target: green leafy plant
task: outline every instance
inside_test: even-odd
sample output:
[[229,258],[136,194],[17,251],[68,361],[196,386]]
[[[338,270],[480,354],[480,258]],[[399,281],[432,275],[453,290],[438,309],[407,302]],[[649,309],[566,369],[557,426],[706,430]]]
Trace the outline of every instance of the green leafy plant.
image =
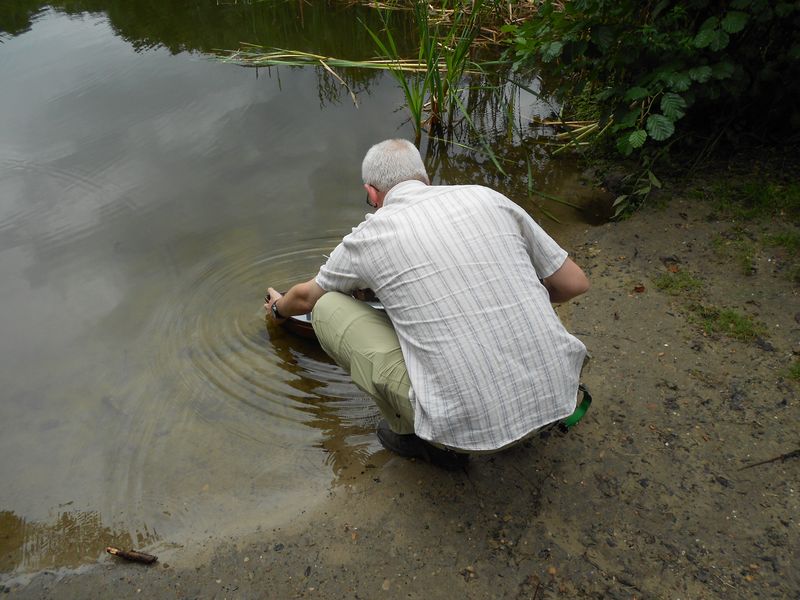
[[[564,101],[580,96],[589,85],[600,114],[600,128],[609,123],[607,134],[616,150],[625,157],[651,157],[641,170],[652,172],[654,154],[680,140],[696,143],[698,161],[718,147],[722,139],[736,140],[739,131],[746,129],[753,135],[781,134],[800,126],[800,109],[795,99],[800,96],[800,3],[762,0],[732,0],[728,2],[660,0],[641,2],[633,0],[543,0],[536,17],[504,27],[513,40],[510,54],[519,69],[544,67],[544,80],[557,82],[552,91]],[[635,184],[617,200],[618,214],[638,204],[647,194],[634,194],[645,187]]]
[[628,193],[619,195],[614,201],[612,207],[614,209],[613,218],[618,218],[632,206],[641,204],[647,198],[654,188],[661,189],[662,185],[660,181],[650,168],[649,161],[645,161],[646,163],[644,167],[632,172],[624,177],[622,183],[629,191]]

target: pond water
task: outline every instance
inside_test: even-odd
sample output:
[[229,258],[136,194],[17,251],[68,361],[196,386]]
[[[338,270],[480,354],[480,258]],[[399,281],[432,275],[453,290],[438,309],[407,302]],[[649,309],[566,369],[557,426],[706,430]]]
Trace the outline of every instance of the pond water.
[[[266,527],[315,504],[348,472],[385,459],[373,433],[378,414],[369,401],[313,344],[265,326],[262,300],[267,285],[281,288],[313,276],[326,255],[365,214],[359,162],[371,143],[393,136],[413,138],[397,83],[379,72],[347,74],[360,102],[357,108],[339,84],[315,69],[248,69],[214,60],[209,52],[247,42],[310,50],[354,59],[374,54],[360,21],[376,18],[370,10],[316,3],[219,3],[104,1],[51,3],[5,0],[0,10],[0,380],[0,570],[4,579],[43,569],[92,563],[109,544],[163,553],[211,538]],[[545,222],[542,204],[527,197],[523,155],[502,178],[484,156],[423,138],[422,150],[437,182],[486,182],[507,193]],[[533,161],[537,188],[577,201],[589,197],[570,162],[554,162],[538,149]],[[519,92],[514,112],[483,110],[483,122],[546,116],[551,108],[533,96]],[[511,141],[504,154],[513,159],[519,135],[497,124],[495,142]],[[555,204],[546,209],[573,223],[584,217]],[[559,238],[565,226],[543,222]]]

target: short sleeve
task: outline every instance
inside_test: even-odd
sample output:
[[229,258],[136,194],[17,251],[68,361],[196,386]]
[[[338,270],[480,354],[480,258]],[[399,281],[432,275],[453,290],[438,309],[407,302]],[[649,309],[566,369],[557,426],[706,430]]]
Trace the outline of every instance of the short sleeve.
[[355,249],[348,235],[333,251],[326,263],[322,265],[315,279],[316,283],[325,291],[334,291],[349,293],[369,286],[357,272],[357,262]]
[[566,251],[559,246],[557,242],[545,232],[543,228],[536,223],[531,216],[517,206],[517,212],[522,234],[525,240],[529,256],[539,278],[543,279],[550,276],[562,267],[568,255]]

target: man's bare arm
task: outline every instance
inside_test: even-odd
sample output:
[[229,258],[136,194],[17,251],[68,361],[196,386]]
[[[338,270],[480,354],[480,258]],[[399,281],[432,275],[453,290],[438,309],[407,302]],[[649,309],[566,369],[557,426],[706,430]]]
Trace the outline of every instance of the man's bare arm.
[[310,312],[318,300],[325,294],[325,290],[319,286],[313,278],[306,282],[295,285],[283,296],[278,292],[272,288],[268,288],[269,300],[264,306],[267,311],[268,315],[273,316],[272,305],[278,302],[277,308],[282,317],[286,317],[303,314]]
[[568,257],[562,266],[554,273],[542,281],[549,293],[551,302],[555,303],[564,302],[588,291],[590,284],[584,272]]

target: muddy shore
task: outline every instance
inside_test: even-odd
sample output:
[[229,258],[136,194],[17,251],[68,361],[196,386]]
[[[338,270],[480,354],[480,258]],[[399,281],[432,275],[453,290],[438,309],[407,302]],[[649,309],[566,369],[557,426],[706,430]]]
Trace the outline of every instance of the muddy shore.
[[[343,473],[318,510],[239,540],[213,540],[209,551],[188,561],[163,559],[153,567],[121,563],[109,557],[82,573],[40,573],[28,585],[2,590],[18,598],[627,598],[800,598],[800,456],[749,466],[800,449],[800,384],[788,374],[800,351],[800,289],[786,273],[786,256],[758,242],[782,223],[776,218],[748,228],[753,250],[751,269],[741,270],[726,245],[737,225],[705,200],[687,196],[642,211],[628,221],[600,226],[580,234],[581,244],[568,249],[592,280],[591,292],[558,310],[593,356],[583,375],[595,399],[587,418],[569,433],[550,432],[500,455],[473,457],[468,473],[449,473],[379,451]],[[750,337],[708,330],[709,307],[733,310],[754,325]],[[670,278],[687,274],[692,285],[669,287]]]

